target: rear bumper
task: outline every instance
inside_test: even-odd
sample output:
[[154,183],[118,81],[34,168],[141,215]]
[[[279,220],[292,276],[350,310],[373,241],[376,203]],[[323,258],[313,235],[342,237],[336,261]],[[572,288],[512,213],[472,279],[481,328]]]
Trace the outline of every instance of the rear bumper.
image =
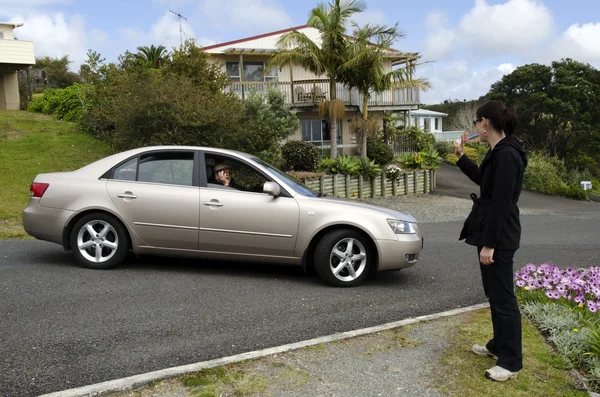
[[397,270],[407,268],[413,266],[418,262],[420,253],[423,245],[423,240],[421,236],[416,234],[410,235],[398,235],[398,240],[378,240],[377,243],[379,247],[379,265],[378,270]]
[[23,226],[25,231],[30,235],[35,238],[63,245],[63,230],[74,213],[74,211],[43,207],[39,206],[39,200],[32,198],[23,213]]

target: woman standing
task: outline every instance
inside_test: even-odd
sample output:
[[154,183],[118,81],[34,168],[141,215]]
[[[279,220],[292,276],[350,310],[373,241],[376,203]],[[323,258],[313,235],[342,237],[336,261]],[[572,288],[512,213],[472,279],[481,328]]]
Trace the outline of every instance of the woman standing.
[[455,145],[455,152],[459,158],[457,165],[471,180],[480,186],[480,198],[472,193],[474,203],[473,208],[461,232],[460,240],[465,239],[467,244],[476,246],[478,251],[484,291],[489,300],[493,327],[493,337],[485,346],[473,345],[472,350],[475,354],[497,358],[497,365],[485,371],[486,377],[498,381],[505,381],[516,376],[522,368],[522,350],[521,317],[514,291],[513,276],[513,258],[520,244],[521,228],[517,203],[520,196],[524,172],[527,162],[526,154],[519,142],[513,135],[517,122],[517,115],[514,109],[506,107],[501,101],[491,101],[478,108],[474,124],[481,141],[489,143],[490,148],[479,167],[464,154],[464,146],[468,139],[468,134],[463,135],[459,144]]

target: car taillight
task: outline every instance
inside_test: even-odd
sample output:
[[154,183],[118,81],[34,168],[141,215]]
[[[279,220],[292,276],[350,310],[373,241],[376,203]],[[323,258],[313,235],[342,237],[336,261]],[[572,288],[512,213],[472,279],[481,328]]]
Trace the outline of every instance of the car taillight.
[[37,183],[33,182],[30,188],[30,196],[32,197],[36,197],[41,198],[45,192],[49,185],[48,183]]

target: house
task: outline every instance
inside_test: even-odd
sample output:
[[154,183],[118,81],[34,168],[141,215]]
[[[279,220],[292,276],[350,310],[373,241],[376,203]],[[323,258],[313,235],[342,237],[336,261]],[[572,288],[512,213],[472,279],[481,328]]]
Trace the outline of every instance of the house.
[[[266,71],[267,63],[277,50],[276,43],[283,34],[296,30],[304,33],[316,43],[320,43],[320,34],[317,29],[305,25],[232,41],[203,47],[204,51],[211,54],[211,61],[220,64],[231,80],[228,90],[235,93],[243,100],[252,90],[263,91],[273,88],[284,93],[286,102],[301,120],[300,127],[291,139],[309,141],[322,148],[328,154],[331,142],[328,121],[320,117],[318,111],[319,102],[329,99],[330,84],[326,76],[317,76],[298,65],[291,65],[280,68],[275,66]],[[335,96],[346,104],[345,116],[338,123],[338,153],[355,154],[359,145],[351,127],[352,121],[361,119],[362,97],[357,90],[352,90],[338,82]],[[368,105],[370,117],[380,118],[384,111],[405,112],[419,109],[420,93],[418,89],[396,89],[373,95]],[[415,64],[419,57],[418,54],[390,50],[387,54],[386,71],[391,71],[393,67],[401,67]]]
[[13,35],[13,30],[23,25],[22,24],[0,23],[0,110],[18,110],[20,106],[19,88],[17,71],[28,68],[31,65],[35,64],[34,47],[33,42],[16,39]]
[[[407,119],[409,126],[416,126],[422,130],[433,134],[437,141],[453,141],[460,138],[464,131],[443,131],[443,119],[448,116],[448,114],[440,112],[423,109],[411,111]],[[400,122],[401,126],[402,122]]]

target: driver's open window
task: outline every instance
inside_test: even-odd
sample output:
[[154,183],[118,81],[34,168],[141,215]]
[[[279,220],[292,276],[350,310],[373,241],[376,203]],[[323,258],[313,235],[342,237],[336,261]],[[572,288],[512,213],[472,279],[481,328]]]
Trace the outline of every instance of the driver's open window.
[[[227,156],[212,154],[206,154],[205,158],[208,187],[214,188],[235,189],[239,191],[262,193],[264,183],[268,181],[263,175],[247,164],[231,157]],[[218,170],[229,171],[230,181],[219,180]]]

